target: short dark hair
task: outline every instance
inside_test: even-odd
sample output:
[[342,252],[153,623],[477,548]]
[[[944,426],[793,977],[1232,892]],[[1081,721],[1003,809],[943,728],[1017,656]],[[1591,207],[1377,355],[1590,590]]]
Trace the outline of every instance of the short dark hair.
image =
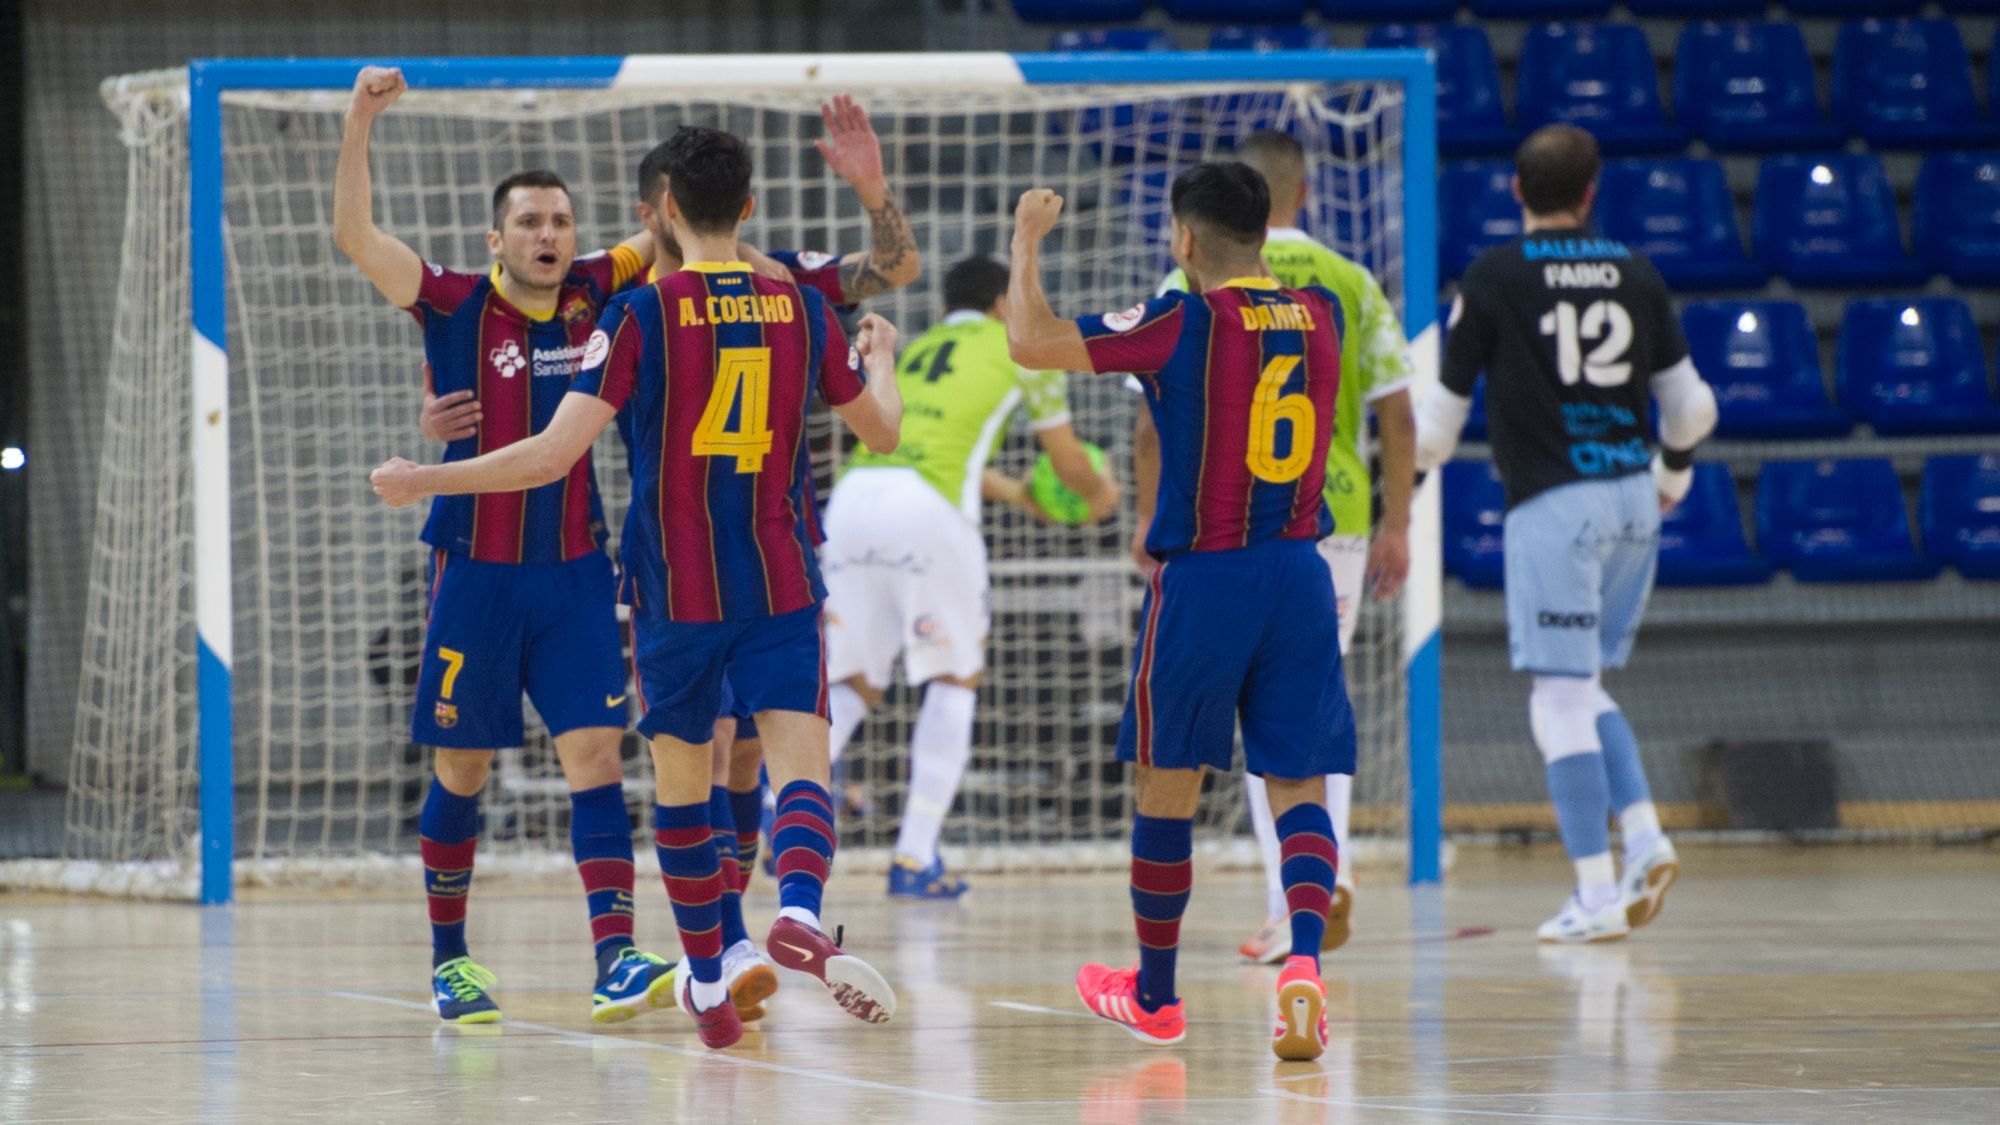
[[1270,208],[1269,189],[1262,175],[1246,164],[1236,161],[1207,161],[1182,171],[1173,181],[1170,193],[1172,213],[1183,223],[1198,222],[1231,239],[1252,247],[1260,245],[1265,238]]
[[1598,144],[1591,134],[1573,125],[1551,124],[1536,130],[1521,143],[1515,154],[1516,171],[1523,204],[1530,213],[1544,215],[1574,210],[1582,205],[1586,192],[1597,177],[1601,164]]
[[558,174],[550,170],[535,169],[516,172],[501,180],[494,190],[492,198],[492,229],[500,230],[505,220],[511,193],[515,188],[560,189],[568,196],[569,190],[566,184]]
[[1305,160],[1304,148],[1300,142],[1289,133],[1273,129],[1263,129],[1253,133],[1237,145],[1235,151],[1238,155],[1253,158],[1267,158],[1289,162],[1303,167]]
[[661,141],[643,156],[638,167],[638,200],[654,205],[667,184],[670,141]]
[[1010,275],[1008,268],[990,257],[975,255],[957,263],[945,274],[943,289],[946,311],[974,310],[985,312],[1008,291]]
[[741,140],[729,132],[705,126],[683,125],[661,147],[664,151],[660,167],[668,177],[671,196],[691,228],[698,233],[709,234],[735,229],[750,195],[753,167],[751,155]]

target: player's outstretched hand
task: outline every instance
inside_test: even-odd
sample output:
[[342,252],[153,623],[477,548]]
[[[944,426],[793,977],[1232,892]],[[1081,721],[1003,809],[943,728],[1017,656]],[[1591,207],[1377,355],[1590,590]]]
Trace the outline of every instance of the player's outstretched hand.
[[822,115],[827,131],[827,137],[815,141],[815,147],[835,173],[856,189],[883,183],[884,169],[880,143],[864,110],[850,95],[842,94],[822,104]]
[[1063,198],[1050,189],[1034,188],[1024,192],[1017,203],[1015,237],[1037,243],[1051,231],[1059,218],[1064,202]]
[[1377,599],[1386,600],[1394,597],[1406,582],[1410,565],[1410,554],[1406,532],[1399,530],[1378,530],[1371,542],[1366,567],[1366,584]]
[[774,281],[789,282],[793,279],[790,269],[782,263],[746,243],[740,243],[738,249],[741,256],[757,275]]
[[482,416],[481,404],[476,400],[472,391],[460,390],[441,396],[425,393],[420,417],[420,429],[424,436],[435,442],[446,444],[474,436],[477,432]]
[[1135,529],[1131,544],[1131,555],[1135,565],[1142,575],[1149,577],[1159,564],[1146,549],[1146,542],[1148,527],[1142,523]]
[[408,88],[400,68],[368,66],[363,68],[357,75],[349,108],[350,115],[366,119],[372,118],[393,104]]
[[417,473],[422,467],[398,456],[387,460],[369,475],[375,494],[391,507],[404,507],[424,499],[426,495],[417,484]]
[[892,322],[874,312],[864,315],[858,326],[854,344],[859,354],[865,359],[879,351],[893,357],[898,337],[898,331]]

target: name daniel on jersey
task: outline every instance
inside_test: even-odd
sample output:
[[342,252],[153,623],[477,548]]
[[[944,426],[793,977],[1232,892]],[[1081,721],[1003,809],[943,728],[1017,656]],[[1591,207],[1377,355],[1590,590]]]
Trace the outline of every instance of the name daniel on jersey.
[[1278,305],[1245,305],[1240,310],[1243,328],[1250,331],[1313,331],[1317,327],[1307,308],[1299,303]]

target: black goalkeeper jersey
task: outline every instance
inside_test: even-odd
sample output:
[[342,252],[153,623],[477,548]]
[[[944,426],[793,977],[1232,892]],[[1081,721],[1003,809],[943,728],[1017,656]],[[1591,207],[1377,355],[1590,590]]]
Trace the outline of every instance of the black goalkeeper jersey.
[[1550,488],[1584,479],[1610,479],[1648,470],[1653,437],[1648,408],[1650,378],[1688,357],[1688,348],[1664,282],[1651,262],[1622,243],[1583,229],[1540,230],[1482,254],[1466,272],[1450,314],[1442,385],[1468,398],[1481,371],[1486,372],[1488,432],[1510,509]]

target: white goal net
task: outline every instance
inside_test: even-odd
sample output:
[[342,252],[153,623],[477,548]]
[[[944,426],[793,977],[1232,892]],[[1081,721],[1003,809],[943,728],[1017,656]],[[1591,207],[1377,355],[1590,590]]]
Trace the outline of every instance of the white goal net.
[[[422,511],[382,508],[367,489],[368,469],[390,454],[436,457],[417,432],[422,360],[417,327],[380,298],[331,240],[331,190],[346,92],[226,94],[223,114],[230,362],[236,853],[240,878],[348,878],[412,855],[429,754],[407,735],[424,611]],[[912,287],[869,303],[913,337],[940,317],[940,279],[966,254],[1004,256],[1015,197],[1028,186],[1053,186],[1069,200],[1046,257],[1051,298],[1064,314],[1123,308],[1151,293],[1166,270],[1165,192],[1173,171],[1263,126],[1286,128],[1306,144],[1315,172],[1310,232],[1372,268],[1401,309],[1403,91],[1392,82],[1022,87],[969,90],[856,89],[882,138],[892,183],[918,235],[925,275]],[[184,77],[173,74],[106,85],[131,153],[121,276],[67,829],[70,884],[178,894],[191,887],[198,834],[193,592],[197,558],[190,499],[188,115]],[[867,217],[810,147],[821,131],[817,89],[412,92],[376,123],[372,148],[377,221],[434,262],[483,268],[492,184],[521,167],[551,167],[571,184],[585,250],[631,235],[638,158],[681,122],[715,124],[741,135],[755,152],[759,209],[745,236],[765,249],[864,249]],[[993,625],[970,772],[945,834],[946,856],[971,869],[1095,867],[1122,863],[1131,797],[1113,753],[1141,584],[1126,560],[1130,510],[1100,528],[1047,527],[989,508]],[[1354,813],[1358,856],[1400,853],[1407,819],[1406,716],[1397,607],[1369,604],[1347,666],[1364,743]],[[528,746],[501,754],[485,797],[480,869],[567,865],[567,794],[546,737],[531,718]],[[861,728],[841,778],[858,805],[840,817],[849,867],[883,862],[904,795],[913,693],[899,687]],[[1071,378],[1077,428],[1127,472],[1134,397],[1112,379]],[[1202,806],[1203,839],[1226,855],[1247,827],[1239,779],[1216,777]],[[600,445],[598,473],[615,530],[627,488],[616,440]],[[635,811],[651,801],[650,762],[634,736],[627,741],[628,794]],[[996,467],[1025,472],[1034,445],[1020,426],[1004,440]],[[841,455],[833,424],[821,420],[822,492]]]

